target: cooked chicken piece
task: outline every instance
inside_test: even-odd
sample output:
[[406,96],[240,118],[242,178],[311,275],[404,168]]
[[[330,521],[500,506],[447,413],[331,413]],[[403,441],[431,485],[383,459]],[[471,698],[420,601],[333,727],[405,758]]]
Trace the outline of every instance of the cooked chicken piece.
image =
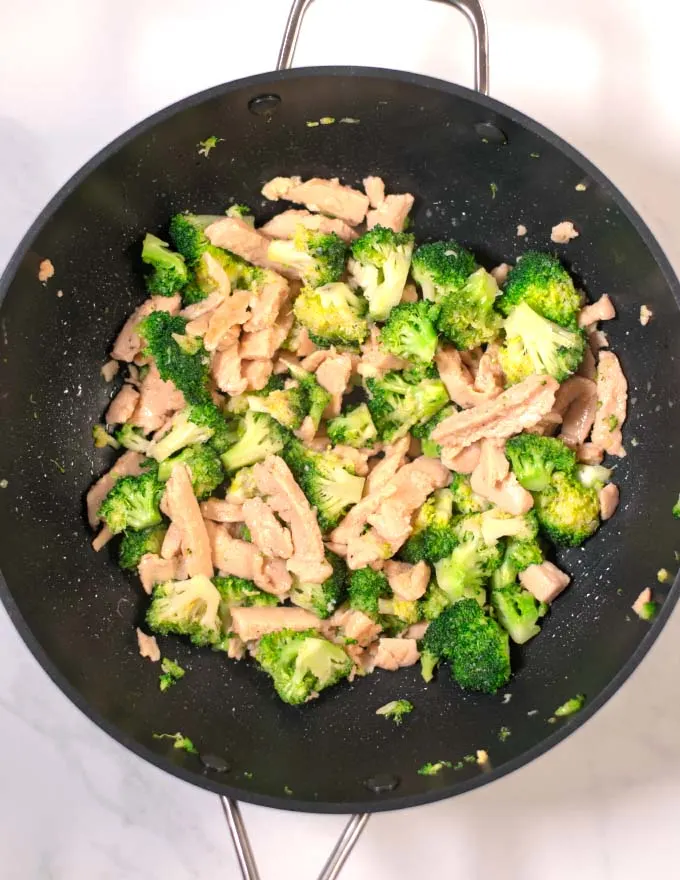
[[298,272],[270,261],[267,256],[270,240],[267,236],[256,230],[240,217],[224,217],[209,225],[205,230],[205,234],[213,245],[228,250],[256,266],[266,269],[270,269],[283,275],[299,278]]
[[237,325],[242,325],[246,323],[250,316],[248,309],[252,295],[249,290],[235,290],[232,294],[226,297],[221,305],[211,314],[206,332],[204,336],[204,345],[207,351],[213,351],[217,349],[218,345],[225,336],[229,336],[230,343],[233,336],[233,328]]
[[589,434],[594,422],[597,408],[597,386],[592,380],[579,376],[572,376],[561,385],[555,397],[554,410],[562,416],[562,428],[560,437],[564,442],[573,447],[577,447],[584,443]]
[[294,431],[295,436],[300,440],[307,445],[310,445],[314,441],[317,429],[314,420],[309,416],[305,416],[299,428]]
[[578,317],[578,326],[584,328],[601,321],[613,319],[616,315],[616,311],[609,295],[603,294],[597,302],[584,306],[581,310]]
[[604,450],[600,447],[590,442],[586,442],[577,447],[576,450],[577,458],[580,463],[594,465],[600,465],[604,457]]
[[55,273],[55,269],[50,259],[44,259],[39,263],[38,280],[45,285],[47,281],[53,277]]
[[484,439],[480,441],[480,457],[479,462],[472,474],[471,481],[475,481],[481,488],[491,488],[496,486],[509,474],[510,466],[505,454],[505,442],[496,440]]
[[243,326],[244,332],[253,333],[274,326],[280,314],[287,299],[292,299],[300,288],[294,283],[289,284],[285,278],[274,272],[268,272],[262,284],[253,295],[250,302],[251,317]]
[[235,607],[231,609],[231,628],[242,641],[246,643],[256,640],[268,633],[283,629],[302,631],[309,629],[319,629],[322,621],[314,615],[307,611],[297,607],[255,606],[257,607]]
[[220,306],[224,300],[225,294],[219,291],[214,291],[201,301],[192,304],[184,308],[180,312],[180,316],[191,322],[212,312]]
[[269,582],[269,587],[261,587],[265,591],[278,596],[282,599],[286,598],[293,584],[293,579],[286,565],[286,560],[279,558],[270,558],[265,561],[264,568],[264,577]]
[[378,649],[375,658],[375,667],[391,671],[395,671],[400,668],[415,665],[420,657],[416,640],[407,638],[390,638],[380,637],[378,644]]
[[602,488],[599,493],[600,513],[602,520],[609,520],[614,514],[618,506],[620,495],[618,487],[613,483],[609,483]]
[[369,338],[361,347],[362,354],[357,366],[357,373],[365,378],[382,378],[387,371],[408,369],[411,365],[406,361],[383,350],[379,343],[380,332],[378,326],[372,325]]
[[[178,525],[171,522],[168,527],[161,547],[160,556],[164,559],[170,559],[181,554],[181,540],[182,536]],[[166,504],[164,503],[165,499],[163,497],[161,505],[162,512],[167,516],[169,515]]]
[[388,560],[385,564],[384,571],[388,578],[390,586],[398,599],[410,601],[419,599],[425,594],[430,578],[430,567],[423,561],[413,565],[392,560]]
[[451,454],[447,448],[442,448],[441,458],[442,464],[451,470],[458,473],[465,474],[471,474],[479,464],[481,453],[481,445],[480,440],[476,442],[460,451],[453,449]]
[[646,326],[649,322],[653,316],[653,312],[647,305],[643,304],[640,308],[640,312],[639,321],[642,326]]
[[274,239],[293,239],[300,224],[307,229],[325,234],[334,233],[346,242],[349,243],[358,237],[356,232],[342,220],[325,216],[320,214],[313,214],[308,211],[291,209],[275,216],[261,227],[258,231]]
[[423,638],[429,626],[429,621],[425,620],[422,620],[408,627],[404,634],[404,638],[410,639],[414,639],[417,641]]
[[644,606],[648,603],[652,601],[652,592],[650,588],[645,588],[640,593],[631,607],[634,612],[639,616],[642,616],[644,612]]
[[90,544],[95,552],[99,552],[114,536],[113,534],[107,525],[103,525],[102,527]]
[[534,425],[553,407],[556,392],[559,386],[556,380],[549,376],[532,375],[518,384],[512,386],[493,400],[481,404],[473,408],[456,413],[446,418],[436,426],[431,436],[434,441],[440,444],[460,451],[482,437],[504,439]]
[[266,386],[268,381],[271,376],[273,368],[273,362],[269,359],[258,359],[254,360],[243,360],[241,366],[242,374],[247,383],[247,390],[252,391],[260,391]]
[[148,434],[158,429],[167,421],[168,417],[185,406],[185,401],[182,392],[177,389],[171,380],[164,381],[161,377],[155,363],[151,363],[147,372],[140,385],[138,402],[130,421],[133,425],[141,428],[144,434]]
[[410,194],[400,194],[398,195],[388,195],[382,203],[376,208],[368,211],[366,218],[367,230],[379,225],[391,229],[397,233],[403,232],[406,220],[414,202],[414,197]]
[[585,347],[583,359],[576,375],[578,375],[596,382],[597,374],[597,369],[595,356],[590,345]]
[[490,274],[494,277],[498,286],[501,287],[505,284],[509,272],[512,267],[510,264],[502,263],[491,270]]
[[504,452],[504,443],[486,439],[481,441],[481,451],[479,464],[471,474],[471,486],[474,492],[486,499],[502,510],[516,516],[527,512],[533,507],[533,496],[520,485],[514,474],[510,473],[507,459]]
[[385,200],[385,186],[384,182],[380,177],[372,176],[367,176],[362,182],[371,207],[378,208]]
[[136,628],[136,631],[139,653],[142,658],[148,658],[152,662],[158,662],[161,658],[161,653],[155,637],[145,634],[140,628]]
[[[373,527],[382,544],[388,543],[391,557],[405,542],[411,534],[412,528],[411,518],[412,510],[410,506],[399,501],[396,492],[394,497],[382,502],[375,513],[370,514],[367,518],[367,523]],[[414,478],[420,480],[420,474]],[[428,485],[425,481],[424,485]]]
[[399,469],[406,461],[405,457],[408,451],[410,443],[408,436],[398,440],[393,444],[386,447],[384,451],[384,457],[379,459],[368,475],[364,488],[364,497],[372,495],[379,491],[392,479]]
[[527,233],[527,227],[523,224],[518,224],[516,231],[516,235],[519,237],[524,237]]
[[201,315],[200,317],[190,321],[185,326],[185,335],[189,337],[203,337],[208,329],[213,311]]
[[598,403],[591,438],[594,443],[613,456],[624,457],[626,453],[623,447],[621,427],[625,421],[627,412],[627,382],[616,355],[607,351],[602,351],[599,356],[597,387]]
[[314,342],[310,339],[308,331],[306,327],[300,327],[297,333],[297,340],[296,353],[301,359],[318,350]]
[[550,603],[570,584],[570,577],[551,562],[546,561],[538,565],[531,565],[519,574],[519,579],[522,585],[540,602]]
[[222,573],[245,579],[254,581],[263,579],[264,561],[263,555],[254,544],[231,537],[226,525],[217,523],[211,520],[206,520],[205,525],[210,542],[213,565]]
[[261,498],[254,498],[245,501],[242,508],[245,523],[250,531],[253,543],[267,556],[288,559],[293,555],[293,546],[290,531],[281,525],[271,509]]
[[347,553],[347,545],[343,544],[338,544],[331,541],[324,541],[326,549],[344,558],[346,557]]
[[565,244],[579,235],[571,221],[563,221],[552,227],[550,239],[556,243]]
[[562,423],[562,416],[554,409],[542,417],[535,425],[530,428],[526,429],[526,432],[536,434],[542,436],[554,436],[558,429]]
[[166,581],[175,580],[176,576],[178,561],[176,558],[165,559],[156,554],[148,553],[142,556],[138,566],[138,573],[143,589],[147,594],[151,594],[155,585]]
[[124,384],[120,390],[112,400],[106,412],[105,419],[107,425],[123,424],[131,418],[137,405],[140,395],[139,393],[132,385]]
[[[353,468],[354,472],[357,476],[365,476],[369,473],[368,462],[369,454],[371,450],[363,450],[339,444],[333,447],[333,453],[337,455]],[[319,447],[322,452],[329,444],[328,438],[317,438],[315,440],[321,439],[325,442]]]
[[[465,408],[470,408],[497,397],[503,389],[503,374],[494,369],[492,356],[482,355],[475,380],[461,360],[460,353],[453,347],[447,346],[439,349],[435,357],[435,361],[441,378],[452,401],[460,407]],[[478,379],[485,389],[476,387]]]
[[102,367],[100,371],[102,376],[107,383],[110,383],[117,374],[120,366],[117,360],[108,360]]
[[240,504],[212,497],[200,503],[200,507],[203,518],[217,522],[228,523],[233,523],[244,522],[245,516],[242,504]]
[[605,332],[598,330],[593,330],[588,333],[588,340],[590,349],[595,355],[603,348],[609,348],[609,341]]
[[176,464],[166,484],[164,498],[171,521],[179,528],[181,535],[181,548],[189,577],[203,575],[209,578],[213,575],[211,548],[205,524],[202,517],[198,502],[193,492],[189,470],[184,464]]
[[352,534],[347,542],[345,559],[349,570],[354,571],[369,566],[379,570],[380,563],[384,562],[385,556],[391,551],[384,539],[373,529],[363,534],[358,535]]
[[243,334],[240,343],[240,356],[245,359],[271,359],[286,339],[292,327],[293,321],[292,313],[286,312],[285,316],[280,315],[275,324],[271,326],[258,331]]
[[86,499],[88,521],[93,530],[97,526],[99,519],[97,513],[104,499],[118,479],[125,476],[136,476],[142,473],[141,464],[145,457],[136,452],[126,451],[119,457],[110,470],[92,485],[88,491]]
[[382,626],[374,621],[363,612],[346,608],[336,610],[327,623],[332,628],[341,629],[347,639],[356,639],[359,646],[366,647],[374,641],[382,630]]
[[211,371],[219,389],[232,396],[237,396],[241,394],[247,389],[248,381],[242,374],[242,366],[238,343],[230,347],[216,352],[213,356],[211,364]]
[[300,363],[301,367],[309,372],[315,372],[324,362],[330,355],[337,355],[336,348],[332,346],[328,349],[316,349],[308,355],[303,358]]
[[331,394],[331,401],[327,409],[327,414],[332,417],[339,415],[342,407],[343,396],[348,387],[353,366],[351,357],[347,352],[328,356],[316,371],[316,379],[323,388]]
[[[337,179],[330,180],[315,178],[302,182],[297,178],[276,178],[263,186],[262,193],[266,198],[277,200],[281,198],[296,203],[305,205],[309,210],[343,219],[351,226],[356,226],[364,221],[369,205],[369,198],[360,191],[341,185]],[[284,184],[287,179],[288,185]]]
[[178,293],[172,296],[153,296],[140,305],[130,316],[125,323],[114,344],[111,354],[112,359],[121,361],[132,362],[141,350],[142,343],[136,329],[141,320],[155,311],[165,311],[173,315],[178,315],[182,299]]
[[234,636],[229,639],[227,645],[227,655],[229,659],[240,660],[245,656],[246,651],[246,647],[243,641],[238,636]]
[[417,289],[414,283],[408,282],[404,287],[401,298],[400,303],[412,303],[417,302],[419,298]]

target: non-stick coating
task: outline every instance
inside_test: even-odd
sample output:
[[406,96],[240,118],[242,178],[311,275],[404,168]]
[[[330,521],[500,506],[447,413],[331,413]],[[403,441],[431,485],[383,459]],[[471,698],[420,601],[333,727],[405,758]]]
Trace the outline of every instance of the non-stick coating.
[[[103,152],[48,207],[19,250],[2,284],[8,290],[0,316],[2,428],[0,476],[9,482],[0,492],[0,561],[7,583],[2,596],[23,636],[46,669],[71,698],[108,732],[143,756],[190,781],[241,798],[284,808],[337,811],[397,808],[452,795],[513,769],[552,745],[612,694],[651,644],[676,599],[671,589],[658,622],[649,627],[629,610],[640,589],[651,584],[662,598],[667,588],[655,584],[656,569],[673,567],[680,529],[669,514],[677,493],[680,377],[672,343],[678,338],[677,283],[657,245],[634,212],[597,170],[553,135],[513,111],[459,87],[407,74],[363,69],[327,68],[250,78],[190,99],[142,124]],[[134,630],[145,604],[135,577],[122,574],[107,551],[94,555],[83,515],[83,491],[111,462],[112,454],[92,448],[91,431],[116,386],[106,386],[99,372],[118,327],[145,295],[139,276],[139,242],[144,229],[163,234],[169,216],[184,209],[221,213],[230,201],[252,204],[261,222],[278,209],[258,196],[262,183],[276,174],[335,176],[356,186],[367,173],[382,175],[390,191],[415,193],[414,229],[419,239],[454,237],[475,251],[487,267],[517,258],[528,246],[551,249],[550,227],[562,219],[573,220],[581,236],[558,251],[591,295],[612,294],[619,316],[607,329],[612,346],[620,355],[631,387],[631,414],[624,433],[630,456],[615,465],[623,503],[618,516],[585,546],[560,558],[575,581],[546,618],[541,635],[515,656],[517,671],[509,687],[494,697],[465,695],[443,674],[426,687],[417,668],[377,674],[334,689],[303,708],[288,708],[277,700],[267,678],[251,666],[165,638],[161,650],[188,669],[183,681],[163,695],[158,688],[158,667],[138,657]],[[473,764],[428,778],[415,772],[425,761],[459,760],[479,748],[488,749],[493,770],[485,773]],[[151,734],[179,731],[192,738],[202,754],[226,759],[231,769],[221,773]],[[379,706],[397,697],[411,699],[416,709],[400,728],[374,713]],[[562,701],[582,691],[589,705],[579,717],[552,725],[547,720]],[[474,125],[492,120],[505,132],[507,144],[484,143]],[[269,92],[281,98],[270,116],[251,113],[249,100]],[[45,287],[37,281],[38,262],[49,256],[57,273]],[[207,159],[197,154],[197,142],[213,134],[223,139]],[[655,320],[645,329],[637,322],[641,303],[651,306]],[[330,115],[336,124],[310,127],[307,123]],[[519,222],[529,229],[526,239],[515,235]],[[500,727],[509,727],[512,736],[499,741]]]

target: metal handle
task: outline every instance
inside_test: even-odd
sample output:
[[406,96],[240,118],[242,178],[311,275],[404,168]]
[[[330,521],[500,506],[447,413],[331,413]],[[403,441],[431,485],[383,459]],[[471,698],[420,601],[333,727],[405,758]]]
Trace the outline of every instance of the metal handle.
[[[472,29],[474,37],[474,89],[485,95],[489,94],[488,30],[484,9],[480,0],[435,0],[453,6],[465,15]],[[277,62],[277,71],[291,68],[303,18],[313,0],[293,0],[293,4],[288,18]]]

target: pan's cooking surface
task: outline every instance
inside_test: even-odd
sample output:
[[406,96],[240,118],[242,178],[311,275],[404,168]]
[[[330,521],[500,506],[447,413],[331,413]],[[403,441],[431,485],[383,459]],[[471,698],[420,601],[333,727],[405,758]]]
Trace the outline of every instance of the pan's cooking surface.
[[[475,765],[425,778],[415,772],[425,761],[456,760],[480,747],[488,749],[494,769],[503,773],[537,753],[565,726],[545,723],[555,707],[577,692],[587,693],[590,706],[603,700],[649,645],[676,596],[673,590],[660,619],[651,629],[629,613],[631,603],[661,565],[672,566],[679,528],[670,516],[680,455],[672,443],[680,430],[679,372],[671,346],[680,326],[668,265],[629,207],[583,159],[510,110],[457,87],[412,75],[343,69],[300,71],[245,80],[160,114],[75,184],[10,268],[2,313],[0,477],[10,482],[0,493],[0,563],[9,587],[3,595],[25,638],[66,692],[125,744],[189,779],[237,796],[281,807],[338,810],[391,808],[446,796],[485,779]],[[622,491],[621,511],[582,549],[564,554],[562,562],[575,580],[545,621],[542,634],[525,648],[508,691],[513,698],[465,696],[443,675],[426,687],[416,669],[374,675],[330,691],[312,705],[296,710],[278,702],[267,679],[253,667],[165,638],[162,650],[189,670],[183,682],[163,695],[157,690],[157,667],[138,657],[134,633],[143,605],[136,580],[119,571],[109,555],[91,553],[81,502],[83,491],[109,464],[108,452],[92,449],[91,431],[110,395],[98,372],[117,328],[144,295],[136,260],[143,230],[161,231],[172,213],[189,208],[220,213],[230,200],[252,204],[263,221],[272,207],[252,197],[266,179],[288,173],[339,177],[353,185],[369,172],[385,177],[390,190],[417,195],[414,226],[418,238],[455,236],[490,265],[515,258],[526,246],[550,248],[550,226],[571,219],[582,234],[560,252],[590,294],[611,293],[620,316],[607,330],[631,385],[631,413],[624,435],[630,455],[618,465],[615,479]],[[220,772],[152,737],[152,733],[178,730],[192,738],[201,752],[229,761],[230,771]],[[416,709],[400,729],[374,715],[376,708],[396,697],[411,699]],[[494,118],[508,139],[504,145],[482,142],[474,125]],[[264,92],[280,97],[270,117],[251,113],[248,102]],[[48,256],[58,271],[46,290],[37,280],[37,263]],[[206,160],[196,154],[196,143],[213,133],[224,139]],[[652,307],[656,319],[644,330],[637,321],[642,302]],[[334,116],[334,125],[310,127],[305,123]],[[529,239],[516,238],[518,222],[530,227]],[[497,739],[502,725],[513,732],[503,743]],[[587,179],[585,193],[574,186]]]

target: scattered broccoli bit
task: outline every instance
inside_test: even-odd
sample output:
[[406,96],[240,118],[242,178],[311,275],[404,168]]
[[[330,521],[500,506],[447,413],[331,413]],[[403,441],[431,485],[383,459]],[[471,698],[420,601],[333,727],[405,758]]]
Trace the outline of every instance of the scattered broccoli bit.
[[556,472],[570,473],[576,468],[576,454],[560,440],[535,434],[524,433],[509,439],[506,443],[505,452],[513,471],[519,482],[524,488],[532,492],[539,492],[546,489],[550,485],[552,474]]
[[119,428],[115,434],[116,440],[119,445],[131,451],[138,452],[144,455],[148,453],[151,441],[146,438],[140,428],[136,428],[131,423],[126,423]]
[[369,317],[375,321],[382,321],[386,319],[393,308],[399,304],[408,276],[414,244],[414,235],[405,232],[397,233],[392,230],[378,225],[369,230],[352,244],[352,259],[349,264],[349,270],[355,282],[361,289],[368,304]]
[[254,226],[254,216],[253,212],[249,206],[244,204],[232,204],[225,213],[227,217],[236,218],[240,218]]
[[433,776],[438,774],[443,768],[450,768],[453,766],[451,762],[442,760],[434,763],[430,762],[423,765],[418,769],[417,774],[425,776]]
[[300,223],[292,240],[274,240],[269,244],[267,255],[269,260],[298,270],[305,284],[313,288],[339,281],[344,271],[348,245],[334,233],[322,233],[306,228]]
[[352,609],[360,611],[375,620],[379,619],[379,605],[380,599],[387,599],[393,594],[387,578],[383,572],[376,571],[369,566],[352,572],[350,576],[348,588],[349,604]]
[[315,614],[322,619],[328,618],[346,597],[347,592],[348,572],[347,567],[343,559],[330,551],[326,551],[326,558],[333,570],[331,576],[321,584],[295,581],[291,590],[290,598],[293,603]]
[[573,475],[560,472],[554,472],[549,487],[535,495],[535,509],[541,528],[554,543],[564,546],[579,546],[597,530],[600,521],[599,517],[600,511],[598,493],[595,488],[585,486]]
[[506,318],[503,325],[507,337],[499,350],[499,359],[509,384],[515,384],[534,374],[547,374],[562,382],[575,372],[581,364],[586,346],[585,334],[578,328],[568,329],[548,320],[532,309],[526,302],[521,302]]
[[398,726],[402,724],[404,716],[412,712],[414,707],[412,703],[404,699],[399,699],[387,703],[376,710],[376,714],[390,718]]
[[103,501],[98,511],[98,516],[103,519],[114,535],[128,529],[140,530],[149,528],[160,523],[162,519],[159,506],[164,487],[153,472],[148,471],[136,476],[128,476],[118,480]]
[[219,616],[221,597],[220,592],[208,578],[200,574],[184,581],[169,581],[154,587],[151,603],[146,614],[146,621],[151,630],[160,635],[172,634],[188,636],[194,644],[201,646],[217,645],[222,637],[221,621]]
[[289,629],[284,629],[264,635],[260,640],[255,653],[255,658],[263,670],[271,676],[275,689],[282,700],[292,705],[298,705],[311,699],[324,689],[347,677],[352,667],[351,660],[341,647],[323,638],[314,630],[296,632]]
[[667,583],[671,579],[671,575],[669,571],[665,568],[661,568],[657,573],[657,581],[660,583]]
[[157,525],[140,531],[130,530],[124,532],[119,548],[118,559],[120,568],[127,570],[133,570],[137,568],[142,557],[146,554],[160,554],[161,547],[167,530],[165,525]]
[[164,657],[161,660],[161,667],[162,673],[159,677],[159,687],[162,693],[165,691],[185,676],[185,670],[174,661]]
[[198,751],[191,740],[179,732],[172,734],[153,734],[153,739],[170,739],[174,740],[174,748],[176,749],[183,750],[189,753],[198,755]]
[[104,426],[100,424],[95,424],[92,429],[92,435],[95,448],[104,448],[108,446],[114,449],[118,449],[120,445],[117,439],[108,433]]
[[581,298],[569,275],[556,258],[548,254],[531,251],[524,254],[509,273],[504,292],[495,305],[503,315],[508,317],[520,304],[524,304],[540,316],[562,327],[573,328],[581,305]]
[[326,348],[334,345],[344,349],[357,350],[368,335],[368,324],[365,318],[366,310],[366,303],[364,299],[353,292],[349,286],[341,281],[315,288],[305,287],[294,302],[294,314],[301,324],[307,328],[310,337],[318,346]]
[[141,255],[143,262],[151,266],[152,270],[146,277],[146,285],[150,293],[165,296],[171,296],[175,293],[181,291],[188,281],[189,275],[183,256],[170,250],[168,243],[147,232],[143,242]]
[[412,263],[412,274],[414,279],[421,288],[425,300],[438,302],[446,296],[457,292],[462,288],[470,275],[475,271],[476,263],[474,255],[453,240],[422,245],[414,251]]
[[507,740],[511,735],[511,729],[505,726],[502,726],[499,731],[498,736],[499,741],[503,742]]
[[675,519],[680,519],[680,497],[679,497],[672,509],[672,513]]
[[443,407],[449,403],[448,394],[442,380],[433,378],[423,378],[419,380],[417,375],[410,375],[396,371],[390,371],[381,379],[369,378],[366,383],[369,393],[368,407],[381,440],[388,442],[393,442],[407,434],[413,426],[427,422]]
[[208,382],[208,358],[202,347],[194,354],[187,354],[176,340],[175,336],[184,336],[187,321],[179,316],[172,316],[164,311],[155,311],[140,322],[137,331],[146,343],[142,353],[153,358],[162,379],[171,380],[184,395],[189,404],[201,404],[209,401]]
[[579,694],[571,698],[557,708],[554,712],[554,717],[558,718],[563,717],[567,717],[580,711],[585,703],[586,696],[582,694]]
[[460,290],[447,294],[441,299],[439,315],[437,321],[437,330],[458,349],[465,351],[491,341],[498,335],[501,322],[498,314],[494,309],[494,303],[499,291],[495,280],[491,274],[480,268],[471,275]]
[[380,335],[380,341],[383,348],[396,356],[417,364],[428,364],[433,361],[438,343],[437,334],[431,318],[433,311],[432,305],[422,300],[417,302],[401,303],[395,306],[390,313]]
[[339,416],[328,421],[327,426],[327,433],[332,445],[347,445],[358,449],[372,447],[377,439],[377,431],[366,403],[362,403],[345,411]]
[[279,454],[285,445],[287,438],[283,428],[269,415],[248,410],[237,422],[238,440],[221,455],[222,465],[227,472],[233,472],[263,460],[269,455]]
[[198,154],[207,158],[209,154],[223,139],[213,135],[198,143]]
[[220,457],[216,451],[208,444],[188,446],[177,454],[161,462],[158,468],[158,478],[162,481],[169,479],[174,466],[180,463],[186,465],[189,471],[193,492],[199,501],[209,497],[225,479]]

